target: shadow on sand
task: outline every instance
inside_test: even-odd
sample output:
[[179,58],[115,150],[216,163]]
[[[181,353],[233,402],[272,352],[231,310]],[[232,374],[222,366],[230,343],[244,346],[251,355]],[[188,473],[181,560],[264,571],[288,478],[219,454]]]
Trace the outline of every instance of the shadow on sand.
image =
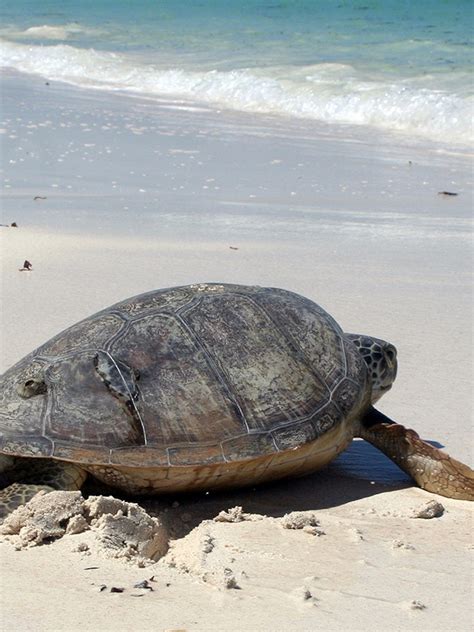
[[[176,495],[171,498],[141,499],[140,502],[151,515],[162,512],[164,505],[168,507],[167,518],[175,527],[174,531],[178,537],[182,537],[204,520],[213,518],[221,511],[240,505],[245,512],[260,514],[272,517],[281,517],[287,513],[294,511],[320,510],[343,505],[364,498],[398,489],[413,486],[411,479],[383,454],[364,440],[355,440],[347,450],[327,468],[304,477],[279,481],[259,486],[227,491]],[[177,502],[180,506],[171,506]]]
[[[245,512],[260,514],[277,518],[293,511],[321,510],[340,506],[360,499],[395,490],[413,486],[411,479],[383,454],[370,444],[362,440],[354,440],[349,448],[332,463],[328,468],[300,478],[283,480],[254,487],[215,492],[211,491],[191,494],[176,494],[157,497],[132,497],[121,494],[116,490],[106,489],[89,486],[84,490],[86,494],[111,494],[140,504],[152,515],[162,515],[166,509],[166,522],[173,527],[174,537],[182,537],[204,520],[213,518],[221,511],[240,505]],[[441,447],[439,443],[429,441],[437,447]]]

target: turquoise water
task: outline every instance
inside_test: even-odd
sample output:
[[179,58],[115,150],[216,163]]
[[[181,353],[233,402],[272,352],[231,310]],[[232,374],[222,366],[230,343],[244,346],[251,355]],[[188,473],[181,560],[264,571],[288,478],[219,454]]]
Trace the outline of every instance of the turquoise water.
[[388,0],[266,0],[178,0],[121,2],[116,0],[36,1],[17,0],[1,6],[0,63],[4,66],[87,87],[203,101],[221,107],[326,121],[374,126],[439,140],[466,142],[472,131],[472,31],[473,3],[469,0],[421,0],[409,2]]

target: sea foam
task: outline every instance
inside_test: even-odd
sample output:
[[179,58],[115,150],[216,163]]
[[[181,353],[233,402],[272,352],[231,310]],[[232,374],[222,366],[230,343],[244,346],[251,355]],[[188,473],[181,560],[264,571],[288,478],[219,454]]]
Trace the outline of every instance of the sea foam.
[[28,40],[65,41],[73,37],[88,35],[92,35],[97,36],[104,32],[99,29],[94,29],[85,27],[76,22],[60,25],[51,25],[45,24],[36,26],[32,26],[23,30],[19,30],[12,27],[7,27],[2,29],[1,33],[9,39],[18,40]]
[[280,66],[222,71],[178,68],[163,68],[140,58],[118,53],[79,48],[64,44],[45,46],[25,45],[0,39],[0,65],[7,67],[84,87],[108,90],[122,90],[159,97],[168,96],[179,97],[223,107],[246,111],[320,120],[330,123],[345,123],[372,126],[436,140],[465,144],[472,141],[472,119],[473,97],[451,86],[470,85],[462,75],[445,87],[438,85],[436,77],[395,78],[387,76],[368,76],[347,64],[316,64],[305,66]]

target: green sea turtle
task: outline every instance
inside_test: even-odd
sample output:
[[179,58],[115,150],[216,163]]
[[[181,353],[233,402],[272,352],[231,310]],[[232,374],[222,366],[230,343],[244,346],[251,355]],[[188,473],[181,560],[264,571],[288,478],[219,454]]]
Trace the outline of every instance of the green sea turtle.
[[120,302],[70,327],[25,357],[0,378],[0,470],[4,489],[0,493],[0,508],[5,514],[32,497],[40,489],[79,489],[88,475],[129,493],[152,494],[247,485],[311,472],[329,463],[356,437],[363,437],[387,454],[424,489],[455,498],[474,500],[474,475],[472,470],[420,439],[416,433],[392,422],[372,406],[391,387],[397,371],[396,349],[392,344],[367,336],[344,333],[335,320],[318,305],[301,296],[281,289],[219,284],[201,284],[154,291]]

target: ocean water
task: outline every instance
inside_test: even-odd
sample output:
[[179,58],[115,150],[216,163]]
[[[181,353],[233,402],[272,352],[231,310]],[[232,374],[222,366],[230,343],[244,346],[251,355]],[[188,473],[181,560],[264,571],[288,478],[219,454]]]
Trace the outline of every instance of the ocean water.
[[312,119],[330,123],[372,126],[432,140],[458,144],[471,143],[473,136],[472,118],[473,112],[472,40],[473,6],[472,0],[178,0],[41,0],[8,0],[0,5],[0,66],[93,89],[121,90],[163,99],[169,97],[207,103],[214,107]]

